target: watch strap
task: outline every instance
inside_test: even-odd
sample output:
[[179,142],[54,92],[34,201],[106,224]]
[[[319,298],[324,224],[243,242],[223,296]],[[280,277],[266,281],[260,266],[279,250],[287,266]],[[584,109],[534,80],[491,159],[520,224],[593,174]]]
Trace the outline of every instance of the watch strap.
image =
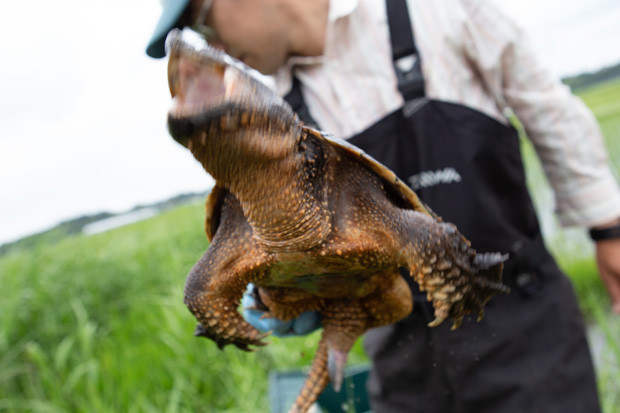
[[620,238],[620,224],[616,224],[616,225],[604,228],[598,228],[600,229],[593,228],[588,231],[592,240],[596,241],[607,240],[611,239]]

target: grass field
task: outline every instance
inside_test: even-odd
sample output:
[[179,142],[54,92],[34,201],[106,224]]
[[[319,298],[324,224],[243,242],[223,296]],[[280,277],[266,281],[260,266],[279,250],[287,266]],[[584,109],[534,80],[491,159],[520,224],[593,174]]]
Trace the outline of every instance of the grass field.
[[[271,338],[272,345],[251,354],[228,348],[222,352],[212,343],[191,336],[196,322],[182,303],[182,290],[186,273],[207,246],[202,227],[203,207],[197,203],[177,208],[151,219],[95,236],[74,236],[54,244],[42,243],[22,251],[15,251],[0,257],[0,411],[73,412],[209,412],[216,411],[251,412],[268,411],[267,376],[270,369],[309,365],[318,335],[283,340]],[[607,315],[608,301],[598,279],[588,242],[570,233],[554,230],[550,244],[561,264],[573,279],[588,317],[608,343],[603,365],[598,373],[605,413],[618,413],[620,404],[620,320]],[[620,159],[620,80],[581,92],[601,123],[617,172]],[[548,195],[530,148],[525,146],[530,182],[536,189],[536,200],[543,214],[549,213]],[[351,358],[353,364],[365,360],[358,344]]]
[[253,355],[231,349],[221,352],[211,343],[193,337],[194,320],[182,303],[182,288],[187,271],[207,246],[202,230],[203,206],[195,204],[182,207],[147,221],[91,237],[77,236],[51,246],[43,244],[33,250],[4,256],[0,262],[3,290],[0,317],[0,409],[46,412],[67,411],[167,411],[266,411],[267,372],[272,368],[307,364],[312,354],[312,337],[287,342],[288,350],[279,342]]

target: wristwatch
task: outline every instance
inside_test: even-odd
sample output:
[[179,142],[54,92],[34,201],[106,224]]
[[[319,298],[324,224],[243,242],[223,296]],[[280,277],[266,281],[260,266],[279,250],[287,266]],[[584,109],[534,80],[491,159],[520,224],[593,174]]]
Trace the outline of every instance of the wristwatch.
[[588,231],[592,240],[597,241],[613,239],[620,238],[620,219],[614,225],[601,228],[592,228]]

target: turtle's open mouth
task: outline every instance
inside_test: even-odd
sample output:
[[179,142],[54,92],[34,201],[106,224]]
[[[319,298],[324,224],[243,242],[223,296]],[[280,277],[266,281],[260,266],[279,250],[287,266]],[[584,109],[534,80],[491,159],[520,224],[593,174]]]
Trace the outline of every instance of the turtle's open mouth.
[[[182,41],[180,33],[174,32],[168,37],[169,52],[168,77],[170,92],[173,99],[169,114],[171,118],[188,118],[199,114],[203,114],[225,102],[232,88],[231,75],[226,76],[227,68],[225,63],[212,58],[208,55],[198,53],[195,49]],[[225,80],[229,80],[228,93]]]
[[169,58],[168,67],[168,78],[170,91],[173,99],[168,116],[168,125],[170,133],[176,141],[189,148],[194,143],[198,141],[204,146],[211,140],[221,136],[229,136],[241,129],[259,128],[266,129],[274,127],[280,128],[292,121],[293,114],[289,106],[272,90],[264,83],[264,79],[255,71],[242,62],[211,46],[204,44],[197,48],[183,40],[181,31],[175,29],[167,36],[166,47]]
[[170,115],[174,117],[186,117],[204,112],[217,105],[225,99],[225,86],[223,80],[224,68],[214,65],[204,65],[200,66],[195,60],[190,57],[181,57],[175,62],[174,69],[168,72],[174,72],[174,80],[170,80],[170,86],[171,94],[173,98],[170,110]]
[[224,116],[228,117],[233,112],[237,114],[254,112],[260,107],[264,109],[268,104],[281,99],[276,94],[251,74],[252,70],[241,62],[234,59],[222,51],[205,44],[201,49],[197,49],[183,40],[180,30],[174,30],[168,36],[166,45],[169,57],[168,70],[169,88],[173,99],[168,118],[169,129],[174,139],[183,144],[194,135],[197,129],[203,129],[210,123]]

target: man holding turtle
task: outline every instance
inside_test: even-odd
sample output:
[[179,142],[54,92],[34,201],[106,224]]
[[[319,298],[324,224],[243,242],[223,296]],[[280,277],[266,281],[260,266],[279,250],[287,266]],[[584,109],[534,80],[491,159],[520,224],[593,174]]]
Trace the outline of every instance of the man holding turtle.
[[[168,0],[146,53],[153,57],[163,57],[165,36],[174,27],[191,27],[211,43],[267,75],[273,75],[277,89],[305,121],[357,145],[401,176],[436,213],[457,226],[479,252],[499,251],[511,254],[504,271],[504,282],[512,288],[511,294],[494,297],[487,306],[487,317],[481,322],[467,321],[455,332],[445,326],[428,329],[434,311],[412,283],[415,299],[413,314],[396,324],[369,331],[364,344],[374,366],[367,386],[375,412],[472,412],[594,412],[600,410],[583,321],[570,283],[546,250],[525,182],[517,134],[509,120],[513,113],[521,121],[540,158],[555,195],[557,215],[562,224],[587,227],[596,243],[596,256],[602,278],[609,291],[614,311],[620,315],[620,192],[607,164],[607,157],[596,121],[584,105],[540,66],[517,26],[485,1],[461,0],[430,1],[412,0]],[[315,324],[311,313],[292,323],[280,323],[280,333],[311,331]],[[250,311],[245,318],[257,327],[266,321]]]

